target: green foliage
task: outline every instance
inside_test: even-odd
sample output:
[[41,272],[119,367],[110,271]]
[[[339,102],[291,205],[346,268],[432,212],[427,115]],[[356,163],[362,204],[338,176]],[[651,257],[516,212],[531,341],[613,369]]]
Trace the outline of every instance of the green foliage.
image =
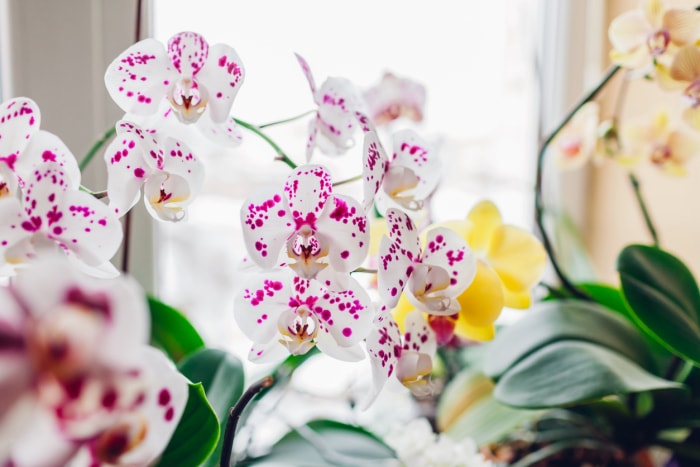
[[204,341],[193,326],[182,313],[154,298],[149,296],[148,302],[151,318],[151,344],[161,349],[176,363],[188,355],[195,352],[200,349],[204,348]]
[[207,459],[216,446],[220,433],[219,423],[215,413],[208,401],[202,383],[189,384],[189,396],[184,412],[177,427],[157,465],[164,467],[179,465],[195,466],[199,465]]
[[377,437],[371,433],[360,427],[346,424],[331,420],[314,420],[289,432],[276,443],[268,454],[258,458],[244,460],[236,465],[275,466],[293,466],[318,467],[332,465],[380,465],[379,462],[395,459],[394,451]]
[[[207,398],[213,409],[219,421],[220,434],[224,432],[228,417],[229,410],[240,398],[244,389],[244,372],[241,362],[234,356],[222,350],[207,348],[199,351],[183,359],[178,366],[180,371],[192,381],[199,382],[203,385]],[[203,465],[208,466],[218,466],[222,448],[222,437],[220,437],[215,449]]]
[[700,365],[700,326],[698,319],[700,312],[700,290],[691,272],[678,258],[658,248],[642,245],[630,245],[621,252],[618,258],[618,268],[624,294],[636,324],[674,354]]

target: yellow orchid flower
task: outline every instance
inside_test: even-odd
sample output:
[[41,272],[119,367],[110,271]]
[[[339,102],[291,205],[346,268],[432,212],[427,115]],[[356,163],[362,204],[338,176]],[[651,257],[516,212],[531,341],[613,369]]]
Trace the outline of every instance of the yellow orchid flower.
[[622,154],[617,160],[623,165],[635,165],[642,161],[647,160],[667,174],[677,176],[682,176],[686,174],[686,164],[689,159],[700,152],[700,139],[689,133],[676,128],[669,120],[668,114],[662,111],[657,114],[652,123],[631,124],[621,130],[622,145],[624,149]]
[[640,8],[626,12],[617,17],[611,22],[608,33],[613,49],[610,54],[612,62],[625,68],[636,69],[647,67],[654,69],[661,84],[665,86],[671,83],[668,79],[668,63],[673,52],[679,48],[695,42],[700,36],[700,12],[690,9],[681,9],[669,8],[662,0],[642,0]]
[[670,72],[670,76],[677,81],[684,82],[687,86],[683,92],[683,96],[687,106],[682,115],[685,122],[695,129],[700,131],[700,49],[694,45],[690,45],[682,48],[676,56],[671,65]]
[[548,157],[552,157],[559,168],[563,170],[571,170],[580,168],[589,160],[596,147],[599,117],[599,105],[594,102],[588,102],[580,108],[569,122],[555,137],[548,148]]

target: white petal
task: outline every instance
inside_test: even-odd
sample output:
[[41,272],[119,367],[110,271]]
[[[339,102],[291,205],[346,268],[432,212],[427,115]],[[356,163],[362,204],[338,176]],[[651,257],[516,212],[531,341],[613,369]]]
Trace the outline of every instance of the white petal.
[[365,400],[361,401],[360,405],[363,409],[369,406],[380,392],[390,377],[395,373],[397,363],[402,351],[401,342],[401,335],[397,324],[389,313],[375,320],[373,328],[366,339],[369,357],[372,368],[373,386],[372,391]]
[[361,265],[364,261],[368,253],[370,240],[367,219],[359,203],[350,197],[338,195],[332,197],[326,204],[325,208],[317,224],[319,235],[328,246],[328,257],[330,266],[335,270],[341,272],[350,272]]
[[388,159],[385,151],[376,133],[372,131],[365,133],[363,149],[363,207],[365,212],[368,212],[373,203],[374,197],[382,184],[388,165]]
[[390,209],[387,213],[387,223],[391,238],[384,237],[380,243],[378,271],[378,285],[379,293],[383,303],[390,308],[395,306],[406,284],[414,269],[413,263],[419,260],[421,249],[416,226],[406,214],[398,210]]
[[294,222],[291,216],[281,193],[275,190],[261,190],[246,199],[241,209],[241,222],[246,248],[251,258],[255,263],[264,268],[270,268],[276,266],[282,249],[287,239],[295,230]]
[[264,344],[271,341],[278,333],[277,329],[279,316],[289,308],[289,302],[292,292],[289,274],[286,270],[282,272],[271,272],[267,274],[261,274],[246,283],[245,287],[237,295],[234,306],[234,316],[241,331],[256,344]]
[[237,93],[244,81],[245,72],[240,58],[232,47],[222,44],[216,44],[209,49],[209,57],[197,77],[201,85],[207,89],[209,96],[208,106],[212,121],[218,123],[226,121]]

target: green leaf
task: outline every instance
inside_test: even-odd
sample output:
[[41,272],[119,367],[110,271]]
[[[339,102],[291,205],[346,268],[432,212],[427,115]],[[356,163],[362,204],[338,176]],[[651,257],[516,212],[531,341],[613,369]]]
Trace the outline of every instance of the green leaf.
[[643,245],[631,245],[623,249],[618,258],[618,268],[625,297],[635,318],[635,324],[657,340],[674,354],[700,365],[700,327],[698,323],[698,315],[700,311],[700,290],[691,272],[678,258],[657,248]]
[[182,313],[154,298],[149,296],[148,301],[151,317],[151,344],[161,349],[176,363],[186,356],[204,347],[204,341],[193,326]]
[[592,401],[607,396],[658,390],[675,390],[685,394],[685,386],[652,375],[618,352],[602,346],[586,342],[573,340],[565,340],[552,343],[532,353],[507,370],[495,386],[494,395],[499,401],[514,407],[534,409],[557,407]]
[[607,284],[589,282],[591,283],[586,283],[576,284],[576,286],[582,290],[597,303],[631,320],[631,312],[626,303],[623,295],[620,289]]
[[220,433],[219,423],[215,414],[206,397],[203,385],[199,383],[194,384],[190,383],[188,400],[182,417],[170,441],[157,465],[165,467],[176,465],[198,466],[209,456],[216,446]]
[[[244,373],[241,361],[229,353],[217,349],[207,348],[198,351],[182,360],[178,366],[179,370],[193,382],[201,382],[205,390],[207,398],[219,420],[220,432],[224,433],[225,428],[228,418],[229,409],[238,401],[244,391]],[[222,439],[220,438],[215,450],[203,465],[208,466],[217,466],[221,455],[221,445]]]
[[536,304],[528,315],[511,325],[504,327],[490,344],[484,361],[483,369],[486,374],[497,379],[508,369],[537,350],[562,340],[574,340],[594,343],[611,349],[625,356],[645,368],[655,373],[657,369],[654,358],[643,338],[631,323],[607,309],[597,304],[575,300],[554,300]]
[[268,454],[259,458],[241,461],[238,465],[274,466],[293,466],[318,467],[332,465],[346,466],[375,465],[379,462],[395,458],[395,453],[382,441],[374,435],[360,427],[329,420],[314,420],[289,432],[276,443]]

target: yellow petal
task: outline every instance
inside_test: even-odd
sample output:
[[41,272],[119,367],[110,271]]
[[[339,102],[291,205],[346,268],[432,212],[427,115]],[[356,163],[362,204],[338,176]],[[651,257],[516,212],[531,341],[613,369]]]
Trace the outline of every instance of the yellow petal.
[[608,35],[611,43],[614,49],[621,52],[629,52],[638,47],[644,45],[648,34],[652,31],[652,26],[644,15],[640,10],[633,10],[622,14],[614,19],[611,23],[608,30]]
[[465,239],[471,248],[476,251],[485,251],[488,247],[492,236],[496,228],[502,224],[502,219],[499,210],[492,201],[484,200],[473,207],[466,218],[473,224],[473,228],[469,232]]
[[681,48],[671,64],[670,75],[672,79],[691,82],[700,77],[700,51],[693,45],[689,45]]
[[695,129],[700,131],[700,107],[696,108],[687,108],[683,111],[682,116],[685,122]]
[[382,218],[383,219],[374,219],[370,220],[370,237],[369,256],[377,256],[379,251],[379,247],[382,237],[389,234],[387,225],[386,220]]
[[655,74],[654,76],[657,82],[662,89],[668,91],[677,91],[685,88],[687,84],[683,82],[673,79],[670,74],[670,67],[657,61],[655,68]]
[[498,274],[507,289],[512,290],[529,289],[539,282],[545,269],[547,256],[545,251],[539,240],[529,232],[516,226],[505,225],[498,228],[494,233],[486,258],[489,263]]
[[497,273],[489,266],[479,259],[477,262],[477,271],[474,279],[471,285],[457,299],[461,307],[459,314],[458,322],[463,321],[471,326],[486,326],[491,324],[499,317],[504,305],[504,294],[502,282]]
[[394,318],[397,323],[402,334],[405,332],[405,319],[408,314],[416,309],[414,305],[409,301],[405,293],[402,293],[396,307],[392,310],[392,314]]
[[504,288],[504,303],[506,307],[518,309],[526,309],[530,308],[532,300],[531,295],[530,289],[510,290]]
[[645,0],[643,6],[643,10],[645,18],[648,23],[655,28],[661,27],[662,23],[662,19],[664,12],[666,8],[665,2],[658,0]]
[[671,41],[675,44],[680,46],[693,43],[698,37],[698,33],[700,30],[700,12],[695,10],[691,10],[671,9],[666,12],[663,17],[663,26],[669,33]]
[[687,175],[687,171],[684,166],[673,161],[668,161],[662,165],[662,171],[668,175],[679,177],[683,177]]
[[455,334],[461,337],[471,340],[481,342],[492,340],[495,336],[495,325],[489,325],[481,327],[476,326],[472,326],[461,320],[457,320],[455,330]]
[[610,57],[611,62],[617,65],[630,69],[638,69],[651,62],[647,47],[645,45],[641,45],[628,51],[623,51],[615,49],[611,50]]

